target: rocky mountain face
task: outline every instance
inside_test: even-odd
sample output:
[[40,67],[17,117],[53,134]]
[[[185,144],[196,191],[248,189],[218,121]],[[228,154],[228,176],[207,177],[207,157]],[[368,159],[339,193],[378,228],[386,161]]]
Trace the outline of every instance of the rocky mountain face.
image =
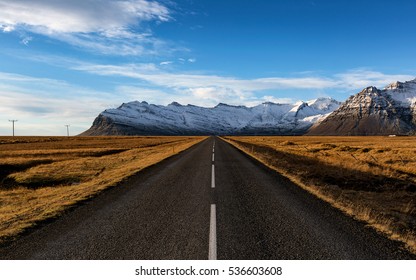
[[366,88],[346,101],[336,110],[319,123],[312,126],[307,133],[309,135],[388,135],[392,134],[403,135],[416,134],[416,79],[408,82],[396,82],[391,84],[382,90],[372,87]]
[[175,102],[165,106],[155,105],[136,101],[123,104],[118,108],[105,110],[95,119],[91,128],[80,135],[92,135],[195,135],[295,135],[303,134],[314,124],[321,120],[340,106],[339,102],[330,98],[320,98],[307,102],[301,102],[297,104],[286,104],[264,103],[254,107],[232,106],[221,103],[212,108],[207,108],[190,105],[184,106]]

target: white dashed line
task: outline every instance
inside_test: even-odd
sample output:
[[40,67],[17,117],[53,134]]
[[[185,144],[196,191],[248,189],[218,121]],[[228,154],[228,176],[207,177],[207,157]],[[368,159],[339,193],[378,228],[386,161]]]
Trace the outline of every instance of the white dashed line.
[[[217,247],[216,226],[216,206],[215,204],[211,204],[210,215],[210,222],[209,243],[209,248],[208,259],[211,260],[216,260],[217,258]],[[215,187],[215,167],[214,163],[215,157],[215,140],[213,144],[212,155],[212,169],[211,184],[211,188],[214,189]]]
[[211,184],[211,188],[215,188],[215,167],[213,163],[212,165],[212,169]]
[[211,260],[216,260],[217,258],[217,248],[216,229],[216,206],[215,204],[211,204],[210,217],[210,224],[209,243],[209,250],[208,259]]

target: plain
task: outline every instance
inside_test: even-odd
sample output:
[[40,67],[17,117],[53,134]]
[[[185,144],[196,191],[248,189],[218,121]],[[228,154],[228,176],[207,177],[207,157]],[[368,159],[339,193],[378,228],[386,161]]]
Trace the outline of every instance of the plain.
[[307,136],[281,137],[225,137],[224,139],[271,168],[282,174],[300,186],[351,216],[367,223],[392,239],[404,242],[410,251],[416,252],[416,137],[328,137],[323,136],[317,137]]
[[147,167],[153,165],[202,141],[206,137],[0,137],[0,243],[11,239],[25,230],[47,219],[56,217],[72,206],[96,195],[107,188],[117,186],[120,182]]

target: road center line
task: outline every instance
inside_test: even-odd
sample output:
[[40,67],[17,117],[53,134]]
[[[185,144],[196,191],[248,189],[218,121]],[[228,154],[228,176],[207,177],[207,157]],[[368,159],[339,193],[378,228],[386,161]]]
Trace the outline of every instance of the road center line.
[[212,162],[214,162],[215,156],[214,152],[212,155]]
[[215,188],[215,167],[213,163],[212,165],[212,169],[211,184],[211,188]]
[[217,247],[216,228],[216,206],[215,204],[211,204],[210,217],[210,223],[209,242],[209,252],[208,259],[211,260],[216,260],[217,258]]

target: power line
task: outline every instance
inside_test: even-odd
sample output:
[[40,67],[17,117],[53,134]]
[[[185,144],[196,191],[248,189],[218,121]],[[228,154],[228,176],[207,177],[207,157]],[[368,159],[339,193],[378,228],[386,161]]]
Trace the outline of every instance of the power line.
[[67,125],[63,125],[67,127],[67,135],[69,138],[69,129],[70,125],[68,123]]
[[19,121],[17,120],[9,120],[9,122],[12,122],[13,132],[13,138],[15,135],[15,122]]

